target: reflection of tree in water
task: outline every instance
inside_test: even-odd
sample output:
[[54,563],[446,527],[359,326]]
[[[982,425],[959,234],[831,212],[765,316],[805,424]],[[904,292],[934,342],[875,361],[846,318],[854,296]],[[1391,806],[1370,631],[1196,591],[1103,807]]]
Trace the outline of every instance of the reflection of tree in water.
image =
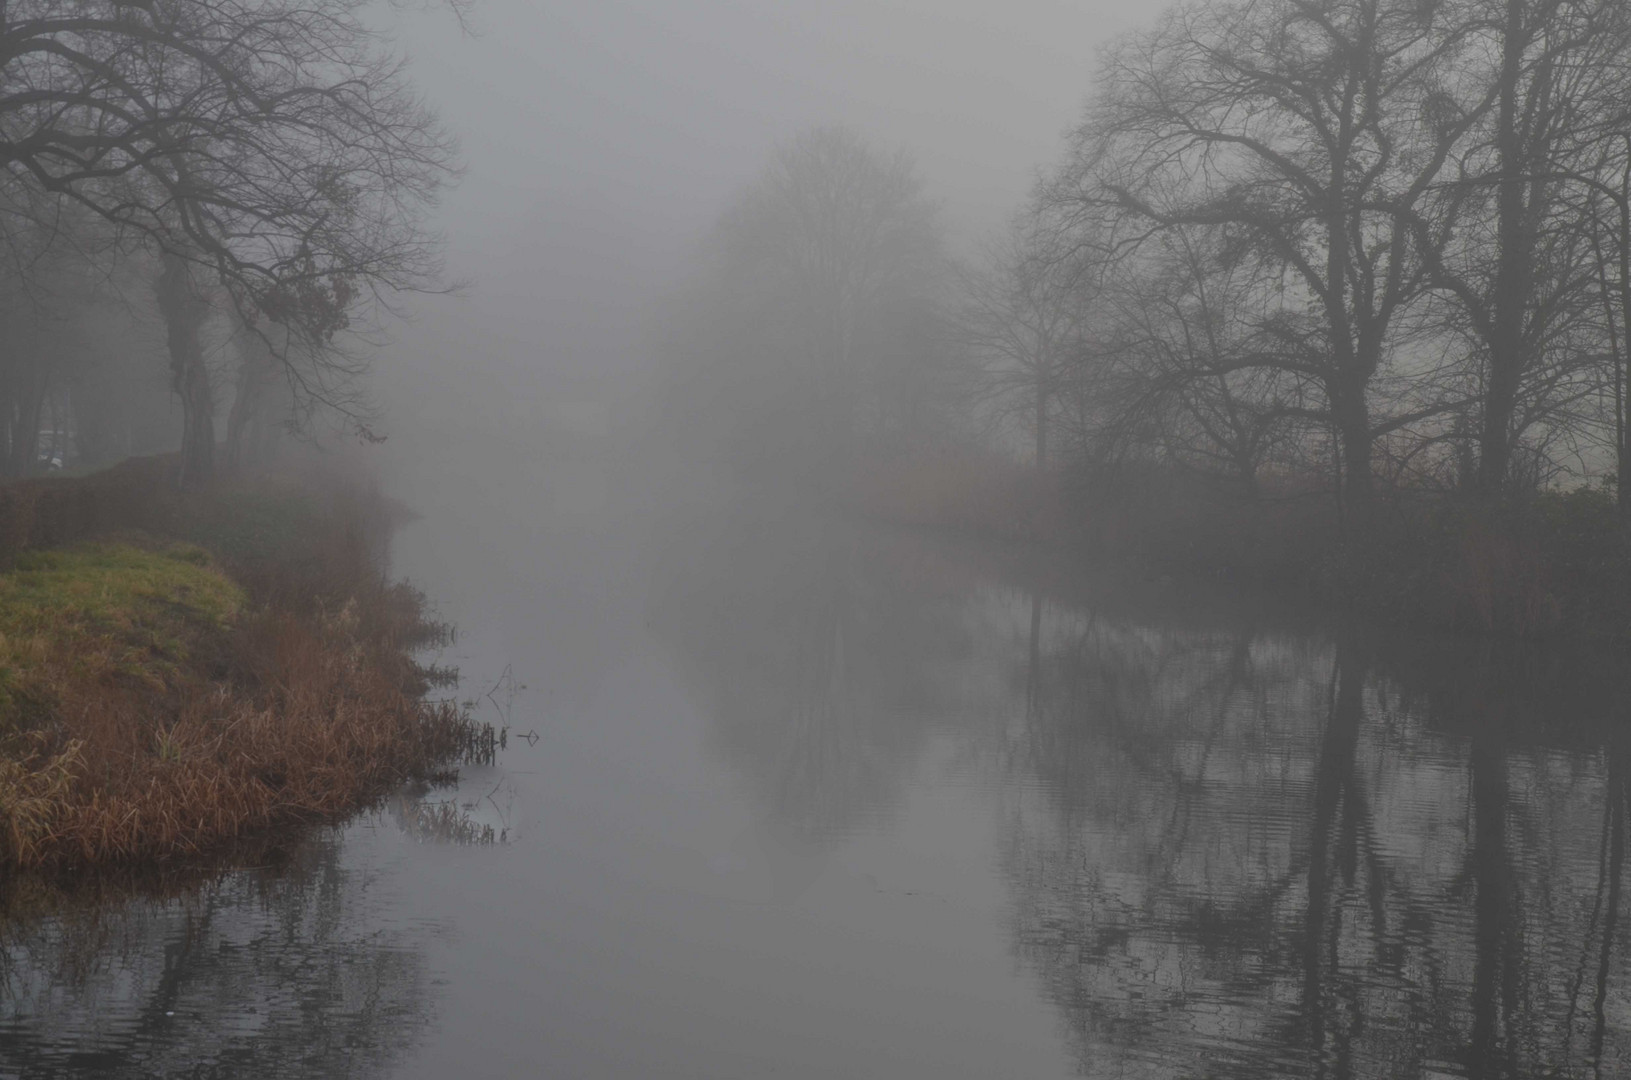
[[773,819],[812,839],[839,835],[890,805],[923,739],[937,694],[934,663],[966,654],[967,640],[957,617],[960,596],[913,572],[908,554],[891,552],[875,537],[848,525],[745,509],[727,522],[713,522],[682,555],[662,575],[671,588],[656,604],[656,627],[675,652],[724,754],[739,764]]
[[380,930],[366,909],[368,890],[356,871],[340,867],[338,838],[304,844],[288,868],[231,873],[179,899],[133,900],[104,911],[11,926],[0,949],[0,1077],[352,1077],[382,1074],[413,1041],[427,1019],[429,978],[420,946],[408,936]]
[[[1068,1021],[1085,1076],[1306,1077],[1620,1075],[1631,1062],[1631,973],[1618,940],[1629,776],[1625,748],[1547,749],[1520,739],[1525,724],[1505,713],[1513,676],[1498,662],[1441,682],[1433,694],[1402,694],[1367,647],[1353,640],[1318,649],[1265,635],[1154,630],[1081,615],[1031,620],[1028,722],[1016,766],[1040,783],[1015,785],[1006,869],[1015,886],[1017,944]],[[1476,714],[1464,739],[1439,730],[1454,710]]]

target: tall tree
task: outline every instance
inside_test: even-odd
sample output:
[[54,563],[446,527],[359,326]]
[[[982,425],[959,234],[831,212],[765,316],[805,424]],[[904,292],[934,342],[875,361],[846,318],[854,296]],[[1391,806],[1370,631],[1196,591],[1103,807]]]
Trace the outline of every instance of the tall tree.
[[1590,312],[1593,249],[1579,227],[1581,206],[1572,189],[1601,134],[1606,108],[1623,82],[1631,24],[1618,0],[1489,0],[1466,11],[1469,31],[1483,41],[1485,62],[1464,72],[1462,95],[1478,103],[1494,99],[1459,147],[1422,236],[1441,236],[1445,242],[1422,247],[1433,258],[1432,283],[1452,297],[1473,348],[1477,394],[1478,488],[1489,496],[1499,493],[1513,481],[1514,455],[1529,425],[1550,414],[1547,398],[1576,391],[1575,385],[1558,366],[1571,362],[1568,340],[1573,325]]
[[1103,256],[1123,259],[1166,230],[1190,225],[1227,229],[1236,260],[1256,268],[1276,302],[1257,315],[1264,346],[1236,363],[1305,378],[1320,391],[1307,416],[1332,427],[1340,440],[1345,496],[1360,511],[1373,498],[1373,441],[1408,418],[1376,414],[1373,383],[1394,359],[1401,313],[1426,286],[1411,215],[1439,179],[1452,150],[1486,106],[1453,107],[1446,88],[1455,77],[1469,37],[1458,3],[1423,4],[1393,0],[1252,0],[1181,6],[1152,31],[1126,40],[1109,56],[1096,106],[1072,140],[1069,158],[1048,196],[1080,217],[1095,214],[1115,221]]
[[1032,435],[1033,459],[1039,470],[1048,467],[1053,418],[1068,366],[1082,348],[1087,301],[1066,265],[1046,249],[1047,235],[1025,221],[1016,221],[985,255],[985,265],[962,276],[959,329],[983,369],[983,393],[997,402],[999,415],[1019,413]]
[[[8,188],[33,189],[80,206],[109,223],[126,240],[153,244],[167,257],[164,310],[185,320],[170,332],[173,365],[187,372],[183,406],[194,411],[214,407],[189,349],[191,305],[183,302],[176,259],[190,264],[195,291],[214,287],[253,322],[265,316],[322,346],[345,321],[339,316],[368,296],[431,285],[437,273],[435,238],[422,229],[422,213],[451,174],[454,146],[409,87],[399,62],[379,52],[377,36],[364,20],[362,0],[9,0],[0,7],[0,171]],[[202,482],[212,471],[214,443],[200,436],[189,439],[183,477]],[[301,372],[296,381],[307,391],[321,393],[322,380]],[[190,414],[188,430],[203,433],[213,418]]]
[[181,401],[184,421],[181,452],[184,477],[196,483],[207,480],[213,470],[216,401],[210,372],[206,363],[201,331],[211,311],[209,299],[199,285],[193,264],[178,254],[166,252],[161,259],[161,270],[156,283],[156,301],[165,324],[171,365],[172,389]]
[[712,273],[691,300],[692,325],[684,337],[686,384],[676,388],[669,401],[693,431],[729,444],[738,461],[757,467],[844,468],[861,442],[893,438],[896,426],[914,412],[901,403],[932,392],[942,351],[936,296],[943,261],[938,223],[909,157],[880,153],[846,128],[817,128],[800,133],[776,151],[762,173],[729,206],[711,238]]

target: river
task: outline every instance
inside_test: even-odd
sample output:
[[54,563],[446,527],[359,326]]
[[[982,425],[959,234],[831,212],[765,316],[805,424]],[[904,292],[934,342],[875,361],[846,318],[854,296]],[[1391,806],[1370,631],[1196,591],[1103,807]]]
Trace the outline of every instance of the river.
[[466,844],[428,837],[397,804],[310,839],[285,864],[240,869],[173,899],[124,899],[7,928],[0,951],[0,1077],[1287,1077],[1564,1077],[1631,1075],[1631,982],[1622,912],[1631,744],[1622,686],[1578,657],[1365,632],[1210,590],[1074,569],[1052,557],[776,510],[770,497],[669,499],[665,511],[620,496],[611,477],[582,465],[559,473],[537,501],[488,497],[477,513],[429,513],[397,538],[395,560],[461,628],[441,661],[462,667],[461,693],[510,732],[497,763],[466,768],[449,800],[499,842]]

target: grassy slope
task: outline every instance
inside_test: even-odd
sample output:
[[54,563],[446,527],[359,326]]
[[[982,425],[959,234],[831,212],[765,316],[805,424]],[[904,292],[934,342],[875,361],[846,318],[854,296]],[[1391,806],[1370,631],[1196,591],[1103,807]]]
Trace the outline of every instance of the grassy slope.
[[271,486],[226,492],[178,509],[167,532],[210,546],[132,538],[22,553],[14,570],[0,575],[0,867],[66,867],[96,863],[164,860],[204,852],[280,824],[331,819],[375,800],[409,779],[433,775],[481,735],[455,705],[426,703],[425,671],[412,661],[411,650],[435,638],[439,628],[424,619],[419,594],[381,579],[365,540],[382,529],[375,505],[353,491],[307,492]]
[[224,633],[245,605],[244,591],[213,567],[206,551],[188,544],[141,547],[127,543],[99,543],[24,554],[13,572],[0,576],[0,719],[0,730],[28,720],[25,714],[53,708],[63,683],[94,684],[106,680],[132,682],[163,691],[177,685],[200,637]]

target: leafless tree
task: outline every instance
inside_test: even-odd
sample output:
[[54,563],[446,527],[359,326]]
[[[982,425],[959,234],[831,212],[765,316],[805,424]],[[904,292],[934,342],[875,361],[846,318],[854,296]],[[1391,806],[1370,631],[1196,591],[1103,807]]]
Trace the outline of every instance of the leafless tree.
[[[436,282],[436,246],[420,215],[452,172],[454,147],[406,81],[400,62],[380,52],[359,0],[8,0],[0,6],[0,169],[9,188],[32,188],[100,216],[124,241],[149,243],[164,253],[160,308],[181,321],[171,328],[172,359],[187,418],[183,477],[201,482],[213,469],[212,395],[193,338],[198,302],[214,296],[241,310],[249,325],[277,322],[314,347],[284,355],[286,374],[301,393],[323,396],[322,348],[349,325],[360,302]],[[296,355],[319,361],[316,369],[293,362]]]
[[1607,0],[1490,0],[1465,9],[1468,32],[1481,46],[1457,78],[1464,109],[1481,117],[1463,136],[1434,198],[1424,207],[1419,232],[1434,288],[1448,295],[1455,308],[1454,328],[1468,339],[1476,404],[1477,486],[1487,495],[1496,495],[1517,479],[1515,460],[1528,432],[1545,442],[1588,388],[1580,377],[1580,321],[1590,315],[1593,278],[1592,239],[1580,229],[1582,205],[1576,191],[1603,135],[1603,124],[1622,85],[1631,25],[1621,4]]
[[985,254],[984,266],[962,273],[959,331],[981,366],[981,393],[996,404],[999,417],[1020,412],[1032,435],[1035,465],[1041,470],[1049,466],[1050,430],[1069,364],[1083,352],[1088,298],[1066,266],[1044,249],[1049,234],[1026,220],[1018,220]]
[[937,369],[946,354],[936,293],[944,265],[936,215],[907,156],[881,154],[846,128],[820,128],[802,132],[775,152],[765,170],[727,209],[710,241],[711,275],[689,299],[689,324],[676,348],[689,355],[683,382],[668,398],[691,431],[733,443],[738,460],[841,468],[860,442],[885,440],[919,409],[907,407],[938,388]]
[[1118,260],[1102,291],[1109,314],[1102,334],[1103,372],[1096,385],[1104,399],[1106,439],[1128,443],[1137,440],[1159,451],[1164,460],[1237,479],[1246,491],[1256,491],[1259,472],[1277,447],[1303,433],[1315,392],[1306,373],[1257,362],[1277,345],[1261,323],[1261,311],[1273,304],[1256,269],[1231,257],[1227,232],[1214,227],[1186,226],[1169,229],[1146,245],[1138,258]]
[[1452,105],[1445,89],[1464,61],[1470,38],[1461,6],[1380,0],[1259,0],[1184,5],[1163,18],[1158,28],[1122,42],[1108,57],[1097,102],[1071,142],[1068,160],[1046,195],[1066,219],[1109,218],[1102,258],[1125,259],[1172,229],[1199,226],[1225,230],[1230,260],[1255,271],[1272,303],[1257,311],[1257,346],[1231,359],[1228,370],[1274,372],[1309,383],[1318,398],[1298,407],[1303,418],[1332,428],[1339,438],[1346,498],[1360,511],[1372,501],[1374,440],[1443,406],[1377,411],[1377,377],[1396,362],[1402,329],[1398,317],[1427,287],[1413,215],[1441,177],[1452,152],[1489,104]]

